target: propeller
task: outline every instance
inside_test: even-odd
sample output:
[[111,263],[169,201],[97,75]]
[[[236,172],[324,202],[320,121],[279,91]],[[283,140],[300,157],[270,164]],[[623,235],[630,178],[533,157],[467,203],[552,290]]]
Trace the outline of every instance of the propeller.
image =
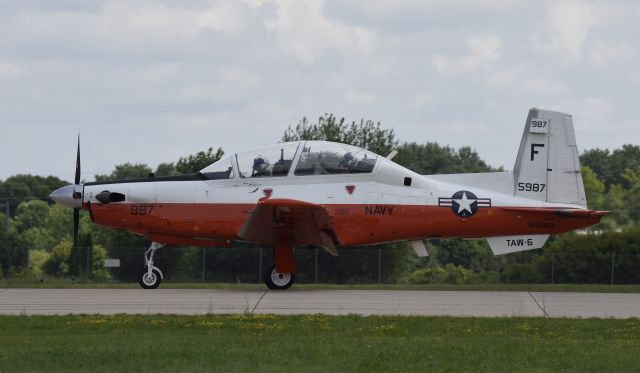
[[[70,185],[64,186],[51,193],[49,197],[57,203],[59,203],[67,207],[73,208],[73,243],[71,256],[72,264],[70,270],[72,276],[77,276],[78,272],[77,259],[77,254],[79,237],[79,231],[80,211],[83,207],[83,197],[84,187],[81,183],[81,173],[80,136],[78,134],[77,151],[74,184]],[[91,214],[90,205],[89,203],[89,210]]]
[[[72,268],[71,272],[72,276],[77,276],[77,261],[76,261],[78,246],[79,227],[80,211],[82,204],[80,204],[80,207],[75,207],[73,210],[73,235],[72,258]],[[78,135],[77,153],[74,184],[73,199],[81,199],[83,187],[80,183],[81,172],[80,149],[80,135]]]

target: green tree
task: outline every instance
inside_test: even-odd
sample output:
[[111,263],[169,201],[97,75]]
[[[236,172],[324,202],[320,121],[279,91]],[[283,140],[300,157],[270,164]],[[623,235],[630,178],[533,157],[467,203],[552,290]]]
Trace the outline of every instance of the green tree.
[[73,244],[71,240],[66,239],[59,242],[52,250],[51,254],[42,267],[44,272],[49,275],[55,277],[65,277],[69,275],[72,251]]
[[475,271],[480,271],[487,270],[495,266],[493,255],[485,240],[444,239],[429,243],[429,250],[436,261],[441,264],[451,264],[469,269]]
[[408,274],[399,280],[403,283],[420,284],[438,283],[459,284],[465,284],[470,282],[473,278],[473,272],[467,268],[450,263],[449,263],[444,266],[433,267],[420,269]]
[[552,259],[554,267],[554,282],[559,283],[611,283],[611,261],[613,256],[615,266],[614,271],[615,282],[621,284],[640,283],[640,276],[637,269],[640,264],[640,228],[632,227],[628,230],[595,232],[587,234],[572,232],[559,235],[551,242],[544,247],[543,254],[533,260],[531,269],[537,272],[542,280],[546,282],[550,282],[551,266]]
[[152,170],[145,164],[138,164],[124,163],[126,164],[116,165],[114,171],[109,175],[95,175],[96,181],[102,181],[117,180],[137,178],[143,178],[148,177]]
[[178,173],[183,174],[189,174],[197,172],[203,169],[213,163],[221,159],[224,154],[223,148],[218,148],[214,153],[212,146],[206,151],[201,151],[193,155],[189,155],[185,157],[181,157],[176,164],[175,169]]
[[485,161],[481,159],[478,153],[469,146],[464,146],[459,148],[457,152],[456,157],[459,161],[457,168],[456,173],[483,172],[502,171],[502,168],[498,169],[495,169],[488,165]]
[[582,166],[581,171],[588,205],[590,209],[599,210],[604,209],[605,195],[605,184],[598,178],[596,173],[592,169],[587,166]]
[[634,170],[640,167],[640,145],[635,145],[627,144],[622,146],[622,148],[616,149],[612,152],[612,163],[617,171],[614,175],[618,176],[609,184],[622,184],[626,189],[631,189],[633,180],[625,176],[627,170]]
[[28,276],[35,279],[42,279],[44,274],[44,266],[46,262],[50,259],[52,253],[42,250],[33,249],[29,251],[28,260]]
[[640,146],[636,145],[627,144],[611,152],[607,149],[600,149],[596,148],[585,151],[580,157],[581,164],[592,169],[600,179],[604,182],[607,189],[612,185],[618,184],[622,185],[627,189],[631,188],[629,182],[623,175],[627,169],[634,169],[640,165]]
[[607,188],[615,178],[613,174],[615,171],[611,164],[611,155],[609,149],[603,149],[596,148],[587,150],[582,154],[580,156],[580,162],[582,166],[587,167],[594,172],[597,178],[603,181],[603,182]]
[[162,163],[157,166],[155,173],[156,176],[170,176],[175,175],[178,173],[176,169],[175,165],[172,161],[171,163]]
[[96,244],[91,247],[91,273],[89,277],[90,279],[98,282],[107,280],[111,278],[111,274],[108,268],[104,267],[104,261],[108,256],[107,249],[100,245]]
[[50,208],[48,203],[40,200],[32,200],[30,201],[25,201],[18,205],[16,215],[14,222],[16,229],[21,233],[31,228],[35,228],[44,227]]
[[[62,239],[71,239],[72,231],[72,210],[58,204],[50,206],[44,202],[35,200],[21,203],[18,207],[15,222],[16,229],[23,239],[23,243],[28,250],[37,249],[50,252]],[[82,213],[81,218],[80,232],[81,237],[88,235],[91,224],[87,213]]]
[[64,181],[56,177],[51,176],[45,177],[26,174],[22,174],[9,177],[4,182],[0,183],[0,202],[8,201],[10,205],[10,213],[13,217],[20,202],[27,200],[38,199],[44,201],[52,202],[48,197],[53,191],[61,187],[69,184],[69,182]]
[[[61,205],[58,204],[51,206],[48,213],[45,227],[49,235],[57,242],[67,238],[71,239],[73,231],[73,222],[72,218],[73,214],[73,210]],[[80,215],[80,236],[86,236],[91,230],[90,228],[92,225],[88,211],[82,211]]]
[[629,191],[626,195],[625,202],[625,210],[632,221],[636,222],[640,222],[640,164],[634,168],[628,168],[622,175],[627,185],[629,185]]
[[477,153],[469,147],[463,147],[457,150],[447,146],[440,146],[439,144],[430,142],[425,144],[411,143],[405,143],[398,148],[398,154],[394,159],[395,162],[416,172],[424,175],[448,173],[462,173],[481,172],[498,171],[493,169],[482,160]]
[[28,251],[25,246],[23,241],[11,222],[8,222],[6,217],[4,215],[0,215],[0,271],[7,277],[14,273],[19,271],[27,265],[28,261]]
[[354,121],[349,124],[344,117],[339,119],[333,114],[326,114],[318,118],[317,123],[311,124],[308,122],[307,118],[303,118],[295,127],[289,126],[282,137],[282,141],[315,140],[319,140],[330,141],[349,144],[369,150],[380,155],[385,156],[395,149],[397,143],[394,130],[382,128],[380,122],[376,122],[362,119],[358,122]]

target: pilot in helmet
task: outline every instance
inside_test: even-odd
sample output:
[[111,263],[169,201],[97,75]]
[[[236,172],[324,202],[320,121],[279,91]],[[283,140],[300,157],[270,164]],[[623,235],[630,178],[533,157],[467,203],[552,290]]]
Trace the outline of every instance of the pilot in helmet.
[[351,152],[347,152],[343,157],[340,163],[343,168],[350,169],[354,167],[356,163],[356,159],[355,158]]
[[259,155],[254,159],[253,166],[253,171],[252,176],[266,176],[268,175],[267,170],[268,165],[269,167],[269,162],[267,158],[261,155]]

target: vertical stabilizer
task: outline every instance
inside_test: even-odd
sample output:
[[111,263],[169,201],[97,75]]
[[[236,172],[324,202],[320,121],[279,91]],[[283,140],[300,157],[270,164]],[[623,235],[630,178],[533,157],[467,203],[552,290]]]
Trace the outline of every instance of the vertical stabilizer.
[[569,114],[533,108],[529,110],[514,170],[514,192],[516,196],[544,201],[573,204],[586,208],[587,204],[581,172],[572,118]]

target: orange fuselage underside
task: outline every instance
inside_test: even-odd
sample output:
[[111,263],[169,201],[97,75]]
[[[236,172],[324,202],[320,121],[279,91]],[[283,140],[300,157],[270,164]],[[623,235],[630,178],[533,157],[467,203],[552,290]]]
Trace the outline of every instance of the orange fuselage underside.
[[[595,217],[576,217],[559,215],[551,209],[544,211],[537,209],[514,211],[507,208],[495,207],[479,209],[475,215],[465,218],[458,217],[450,208],[424,205],[324,205],[332,220],[331,224],[340,245],[364,245],[395,241],[414,240],[436,237],[480,238],[481,237],[560,233],[598,223],[600,219]],[[93,204],[84,208],[91,210],[93,220],[96,224],[130,231],[152,237],[171,237],[168,243],[190,245],[197,239],[207,239],[219,242],[241,240],[238,233],[255,208],[253,204],[220,204],[159,203],[150,205],[141,212],[139,205],[123,204]]]

